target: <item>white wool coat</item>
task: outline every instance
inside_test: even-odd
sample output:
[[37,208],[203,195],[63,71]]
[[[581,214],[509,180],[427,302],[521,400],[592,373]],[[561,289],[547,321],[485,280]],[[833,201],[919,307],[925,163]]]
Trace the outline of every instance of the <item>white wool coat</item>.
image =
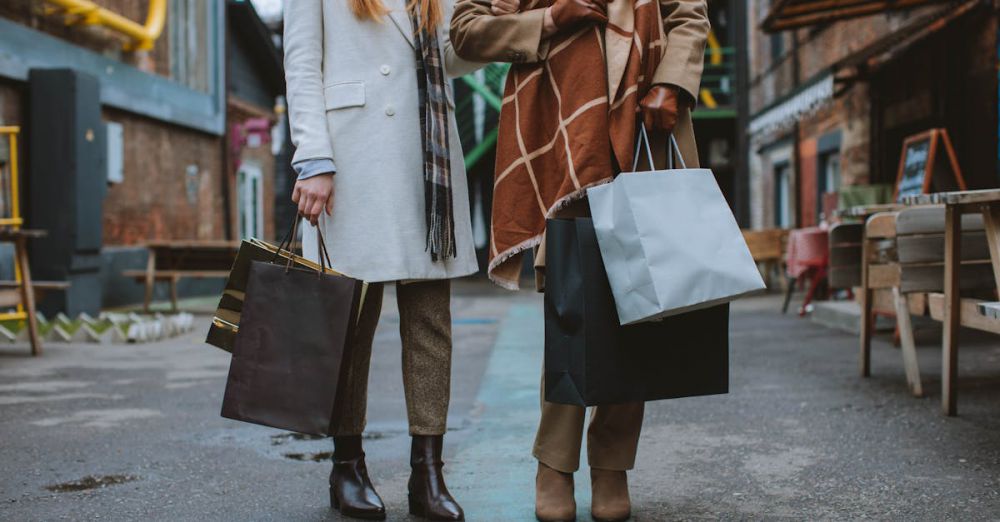
[[[464,159],[453,111],[449,116],[452,185],[458,257],[433,262],[426,248],[426,233],[423,164],[415,48],[411,22],[403,0],[383,0],[390,13],[382,22],[357,19],[346,0],[292,0],[285,3],[285,68],[291,135],[296,148],[293,162],[314,159],[331,159],[336,167],[332,216],[323,215],[320,225],[335,269],[347,275],[370,282],[455,278],[475,273],[478,269],[472,234]],[[456,57],[447,32],[453,1],[444,0],[446,19],[437,32],[448,77],[462,76],[481,66]],[[315,228],[303,226],[303,247],[306,257],[318,260]],[[449,106],[454,110],[454,93],[448,84]]]

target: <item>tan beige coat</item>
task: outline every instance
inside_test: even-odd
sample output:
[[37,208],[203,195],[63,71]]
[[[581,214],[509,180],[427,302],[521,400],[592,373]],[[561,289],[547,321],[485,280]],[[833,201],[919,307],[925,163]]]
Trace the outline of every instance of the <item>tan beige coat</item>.
[[[490,0],[457,0],[451,26],[451,37],[456,53],[468,60],[519,63],[533,63],[547,60],[548,42],[542,38],[544,9],[529,9],[512,15],[493,16]],[[696,101],[698,97],[704,60],[704,50],[710,28],[705,0],[659,0],[667,40],[664,57],[654,76],[652,84],[669,84],[678,86]],[[605,38],[610,92],[617,92],[630,51],[628,40],[622,45],[622,38]],[[683,111],[674,132],[687,166],[698,167],[698,155],[690,111]],[[609,17],[613,25],[620,27],[633,27],[634,2],[651,0],[618,0],[609,4]],[[655,134],[652,138],[657,166],[665,166],[667,136]],[[545,258],[543,241],[535,259],[539,275],[543,275]],[[568,216],[587,214],[586,209],[578,205],[572,205],[561,213]],[[537,285],[540,290],[544,285],[544,277],[539,277]],[[518,271],[518,266],[500,267],[512,271]],[[504,276],[509,279],[514,278],[514,273]]]
[[[548,49],[547,43],[542,37],[544,9],[536,9],[503,16],[494,16],[491,11],[491,0],[457,0],[451,26],[451,40],[457,54],[468,60],[487,62],[527,63],[545,60]],[[705,45],[710,28],[705,0],[659,0],[667,39],[665,56],[655,75],[653,83],[673,84],[679,87],[697,100],[703,68]],[[678,123],[675,133],[688,166],[697,166],[697,151],[690,114],[683,114]],[[627,47],[609,47],[607,50],[611,91],[616,91],[615,70],[622,67],[630,52]],[[610,15],[621,28],[633,25],[621,17],[632,17],[631,0],[619,0],[609,4]],[[662,136],[654,141],[664,145],[667,141]],[[665,154],[665,145],[656,151]]]

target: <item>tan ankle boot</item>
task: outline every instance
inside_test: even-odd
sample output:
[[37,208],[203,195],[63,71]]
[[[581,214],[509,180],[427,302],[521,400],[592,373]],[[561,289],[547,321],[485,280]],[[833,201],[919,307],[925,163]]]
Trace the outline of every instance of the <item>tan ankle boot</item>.
[[539,462],[536,478],[536,518],[543,522],[561,522],[574,521],[576,517],[576,507],[574,493],[573,474],[560,472]]
[[603,522],[615,522],[627,520],[631,515],[631,508],[628,490],[627,475],[625,471],[602,470],[591,468],[592,494],[592,506],[591,511],[593,519]]

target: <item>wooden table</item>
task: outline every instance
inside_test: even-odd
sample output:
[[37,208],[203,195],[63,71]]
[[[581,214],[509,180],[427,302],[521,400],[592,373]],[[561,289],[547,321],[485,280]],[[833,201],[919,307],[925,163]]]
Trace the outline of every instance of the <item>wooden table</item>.
[[149,313],[155,282],[160,281],[169,282],[172,311],[178,308],[177,282],[183,278],[227,278],[240,246],[240,241],[216,240],[160,240],[147,242],[143,245],[149,250],[146,270],[127,270],[123,272],[124,276],[143,282],[145,286],[144,310]]
[[903,209],[905,205],[895,204],[876,204],[872,205],[863,205],[851,207],[834,211],[834,216],[841,218],[854,218],[864,220],[877,213],[884,212],[892,212]]
[[[1000,189],[952,192],[910,196],[904,198],[904,204],[913,205],[943,204],[946,208],[945,253],[944,330],[942,345],[942,408],[946,415],[953,416],[957,414],[957,396],[956,391],[959,329],[962,325],[963,306],[959,291],[959,271],[961,267],[961,215],[972,213],[982,213],[989,246],[994,275],[998,288],[1000,288]],[[1000,333],[1000,319],[995,326],[985,316],[977,328]],[[965,313],[980,314],[974,303],[971,308],[966,306]]]

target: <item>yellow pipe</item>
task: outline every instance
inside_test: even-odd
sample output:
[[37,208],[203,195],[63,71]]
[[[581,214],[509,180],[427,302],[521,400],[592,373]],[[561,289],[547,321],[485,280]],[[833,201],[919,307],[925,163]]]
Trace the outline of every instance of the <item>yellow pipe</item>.
[[[100,25],[121,33],[131,39],[130,43],[126,45],[126,50],[150,50],[162,33],[165,24],[167,0],[150,0],[146,21],[143,25],[112,11],[102,7],[89,0],[46,0],[64,9],[67,14],[79,16],[78,22],[90,25]],[[67,22],[68,25],[76,22]]]
[[714,97],[708,89],[702,88],[700,92],[701,98],[704,105],[709,109],[716,109],[718,106],[718,104]]
[[713,65],[722,65],[723,57],[720,43],[715,34],[714,30],[710,30],[707,39],[707,44],[710,50],[710,63]]

